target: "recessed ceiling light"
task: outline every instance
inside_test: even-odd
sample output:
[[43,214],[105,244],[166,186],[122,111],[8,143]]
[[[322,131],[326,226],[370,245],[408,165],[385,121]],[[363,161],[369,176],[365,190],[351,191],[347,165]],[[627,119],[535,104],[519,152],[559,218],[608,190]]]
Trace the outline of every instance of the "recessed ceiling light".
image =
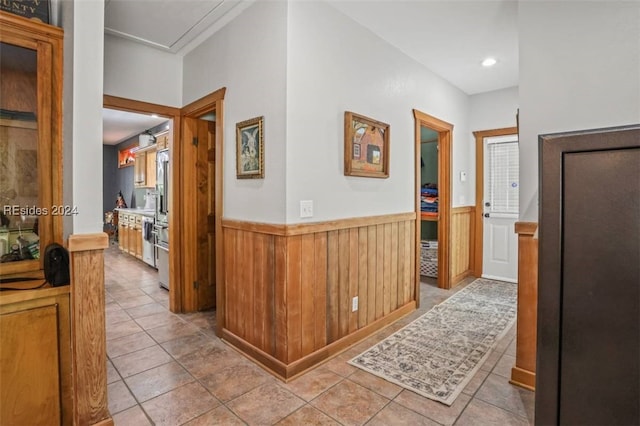
[[151,117],[156,118],[158,118],[158,115],[156,114],[151,114]]
[[486,67],[490,67],[496,64],[497,63],[496,59],[490,57],[485,59],[482,62],[482,66]]

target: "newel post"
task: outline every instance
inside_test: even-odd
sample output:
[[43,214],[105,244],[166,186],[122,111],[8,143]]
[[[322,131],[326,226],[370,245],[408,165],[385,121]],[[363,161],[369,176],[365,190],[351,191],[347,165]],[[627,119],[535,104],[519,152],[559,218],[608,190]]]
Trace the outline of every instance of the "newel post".
[[108,236],[104,232],[94,234],[70,235],[68,242],[70,257],[71,287],[71,326],[73,402],[73,425],[113,425],[107,403],[106,340],[104,258],[104,249],[108,247]]

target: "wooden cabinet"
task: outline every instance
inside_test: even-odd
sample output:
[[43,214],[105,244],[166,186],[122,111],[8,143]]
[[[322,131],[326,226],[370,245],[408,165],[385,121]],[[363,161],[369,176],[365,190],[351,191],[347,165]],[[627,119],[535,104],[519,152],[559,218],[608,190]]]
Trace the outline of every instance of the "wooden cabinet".
[[640,246],[640,125],[540,136],[540,193],[538,309],[535,421],[539,425],[555,424],[640,425]]
[[142,215],[133,215],[134,219],[130,226],[131,232],[131,246],[130,254],[134,256],[139,259],[142,259]]
[[156,148],[155,146],[136,152],[135,158],[134,175],[134,186],[137,188],[155,188],[156,182]]
[[71,392],[71,362],[69,286],[55,288],[23,291],[5,296],[0,300],[0,327],[2,340],[0,350],[0,425],[71,424],[72,397]]
[[137,258],[142,260],[142,247],[143,243],[142,230],[142,215],[134,213],[126,213],[121,211],[119,214],[120,219],[119,224],[119,246],[120,250]]
[[169,148],[169,132],[167,132],[162,134],[156,135],[156,144],[157,150],[160,150]]
[[119,227],[118,231],[119,235],[119,249],[124,252],[128,252],[129,240],[129,214],[121,211],[119,213]]
[[146,153],[146,187],[151,188],[155,188],[156,184],[156,152],[157,151],[153,150]]
[[[62,206],[62,69],[63,29],[3,12],[0,12],[0,168],[1,172],[0,197],[4,206],[34,207],[39,213],[23,213],[19,210],[5,212],[9,220],[9,230],[18,230],[30,242],[39,243],[39,252],[43,253],[49,243],[62,241],[62,217],[53,210]],[[17,251],[15,261],[0,263],[0,275],[37,271],[43,268],[43,257],[33,259],[35,250],[29,256]],[[10,246],[16,241],[9,241]]]
[[134,171],[134,185],[136,188],[141,187],[146,187],[146,176],[147,172],[146,161],[146,152],[136,152],[135,156]]

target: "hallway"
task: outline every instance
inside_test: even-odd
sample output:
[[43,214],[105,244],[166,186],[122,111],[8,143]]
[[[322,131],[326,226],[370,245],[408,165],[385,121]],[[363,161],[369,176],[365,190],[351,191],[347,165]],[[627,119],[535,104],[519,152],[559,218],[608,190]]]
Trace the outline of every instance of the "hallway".
[[107,365],[109,409],[116,426],[171,425],[334,425],[526,425],[533,424],[534,393],[509,385],[508,380],[515,358],[515,325],[506,335],[451,407],[425,398],[347,364],[348,360],[410,322],[470,282],[466,281],[451,291],[438,289],[434,284],[422,283],[420,309],[297,379],[285,384],[248,360],[215,336],[215,316],[213,311],[188,314],[173,314],[168,309],[168,292],[157,285],[157,271],[128,255],[120,253],[116,245],[111,245],[105,252]]

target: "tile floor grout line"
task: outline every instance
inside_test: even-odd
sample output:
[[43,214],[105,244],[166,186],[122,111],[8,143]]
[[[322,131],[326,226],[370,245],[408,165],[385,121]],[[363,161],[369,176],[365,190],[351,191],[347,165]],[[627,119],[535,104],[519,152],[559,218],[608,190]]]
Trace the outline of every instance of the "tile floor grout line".
[[[142,404],[131,390],[124,378],[113,362],[113,359],[144,350],[154,346],[160,346],[163,351],[168,354],[169,358],[178,365],[187,373],[191,381],[177,388],[169,390],[161,394],[149,399],[149,401],[193,383],[203,387],[206,391],[219,405],[204,412],[186,421],[187,424],[219,407],[223,407],[232,415],[243,424],[247,424],[238,413],[231,408],[231,403],[237,399],[256,389],[269,383],[274,383],[279,387],[301,401],[302,405],[283,417],[276,420],[273,424],[281,421],[293,415],[302,408],[306,406],[314,410],[339,424],[344,423],[315,406],[313,402],[330,391],[337,386],[348,381],[387,400],[383,406],[370,415],[365,423],[370,424],[376,416],[390,407],[393,402],[404,408],[409,410],[422,418],[432,421],[436,424],[442,424],[438,421],[433,419],[429,416],[416,411],[416,404],[408,404],[409,406],[404,405],[397,402],[398,398],[402,393],[403,389],[397,394],[391,398],[381,393],[362,384],[358,383],[353,380],[354,375],[358,370],[354,369],[343,375],[325,366],[330,360],[324,363],[324,368],[338,379],[338,381],[314,396],[308,401],[303,398],[296,392],[285,387],[286,383],[280,381],[269,376],[273,380],[264,382],[225,402],[218,399],[213,393],[213,391],[206,387],[203,382],[192,374],[179,359],[167,350],[163,345],[188,336],[180,336],[173,338],[161,343],[148,332],[159,327],[144,329],[138,321],[154,314],[150,314],[135,318],[131,317],[131,321],[145,333],[149,338],[153,345],[147,348],[143,348],[126,354],[122,354],[117,357],[112,358],[108,357],[109,361],[116,372],[119,379],[137,404],[119,412],[118,414],[136,406],[140,409],[151,424],[155,424],[150,414],[144,409]],[[114,293],[135,290],[139,290],[146,296],[153,301],[143,305],[133,306],[125,309],[113,296],[106,287],[105,291],[112,303],[125,313],[130,316],[129,311],[146,305],[157,304],[164,308],[161,313],[166,313],[171,312],[163,306],[168,303],[165,296],[157,293],[153,288],[153,284],[149,282],[152,278],[132,278],[131,275],[145,276],[147,274],[142,273],[138,274],[133,269],[139,266],[137,262],[130,262],[122,256],[118,256],[117,247],[115,244],[113,250],[116,254],[118,262],[113,262],[109,272],[115,273],[132,268],[132,272],[129,274],[122,272],[118,276],[108,280],[110,285],[104,287],[114,286],[119,286]],[[473,400],[486,404],[525,421],[529,422],[527,417],[523,417],[517,413],[494,404],[477,397],[480,390],[485,384],[488,377],[494,374],[501,378],[505,378],[495,373],[497,366],[511,346],[516,336],[514,335],[508,343],[501,344],[502,348],[495,351],[497,358],[496,362],[492,365],[489,371],[481,370],[485,376],[471,395],[465,394],[470,398],[461,410],[456,416],[453,424],[457,423],[468,408]],[[197,331],[189,335],[197,336],[197,339],[203,339],[206,343],[215,342],[217,338],[214,334],[206,333],[211,327],[210,319],[198,315],[186,316],[178,314],[173,314],[183,322],[194,327]],[[457,286],[454,291],[441,292],[436,288],[429,297],[426,296],[429,291],[434,289],[421,289],[421,309],[416,310],[416,317],[429,310],[422,308],[430,305],[427,301],[434,300],[433,306],[437,305],[464,287],[464,285]],[[345,372],[341,365],[336,365],[336,370]],[[180,355],[181,357],[195,352],[199,349]],[[150,369],[135,373],[139,374]],[[341,359],[340,363],[347,363]],[[425,283],[423,284],[432,286],[432,284]],[[130,375],[127,379],[134,376],[136,375]],[[338,357],[332,357],[333,361]]]

